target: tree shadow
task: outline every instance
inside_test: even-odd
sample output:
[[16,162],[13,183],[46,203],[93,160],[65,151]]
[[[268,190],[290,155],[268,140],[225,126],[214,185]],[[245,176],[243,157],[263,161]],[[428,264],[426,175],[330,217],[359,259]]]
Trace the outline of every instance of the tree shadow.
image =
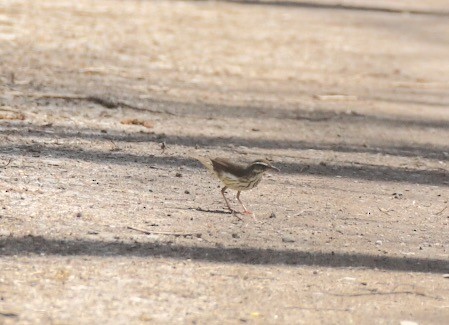
[[[447,130],[449,127],[449,121],[440,119],[418,119],[406,118],[399,116],[388,116],[364,114],[357,113],[352,111],[348,112],[332,111],[324,109],[319,109],[309,110],[296,107],[294,108],[288,108],[278,107],[274,108],[250,105],[241,106],[237,105],[185,103],[177,101],[149,99],[140,103],[139,106],[144,112],[146,106],[148,108],[156,106],[163,112],[168,112],[176,116],[185,116],[212,119],[217,119],[221,117],[230,118],[256,118],[267,119],[267,118],[304,121],[314,123],[335,123],[346,124],[381,125],[386,127],[407,128],[439,128]],[[417,103],[423,105],[447,107],[449,103],[442,101],[438,102],[426,101],[422,97],[413,99],[400,97],[400,94],[394,93],[396,97],[392,98],[375,97],[365,97],[374,100],[383,100],[391,102]]]
[[[114,141],[156,143],[165,141],[168,147],[175,145],[190,147],[200,146],[208,148],[218,147],[225,148],[231,144],[253,148],[274,149],[305,150],[309,149],[353,153],[365,153],[412,157],[418,156],[430,159],[447,160],[449,147],[422,147],[416,146],[386,147],[369,147],[361,145],[313,143],[302,141],[251,139],[236,137],[227,138],[208,136],[162,136],[155,134],[106,134],[88,129],[72,129],[52,127],[50,131],[33,129],[15,130],[6,131],[5,134],[13,134],[23,136],[38,136],[56,138],[78,138],[111,141],[111,150],[86,149],[67,145],[55,145],[38,143],[29,145],[19,145],[12,143],[5,145],[0,145],[0,152],[10,157],[21,156],[47,157],[60,158],[118,165],[137,164],[153,168],[157,166],[163,166],[199,168],[201,165],[194,159],[188,156],[183,157],[163,154],[161,150],[156,155],[134,154],[121,151]],[[276,163],[283,173],[294,174],[308,174],[332,177],[338,176],[347,178],[374,181],[401,182],[405,183],[449,186],[449,173],[444,169],[419,169],[362,163],[355,164],[324,162],[313,163],[305,162],[281,162]]]
[[[292,163],[280,162],[275,165],[281,169],[281,173],[296,174],[315,175],[331,177],[341,177],[353,179],[359,179],[371,181],[379,181],[396,182],[445,186],[449,186],[449,173],[445,170],[418,170],[407,168],[373,165],[364,164],[352,165],[317,163]],[[201,164],[193,158],[189,157],[154,155],[141,155],[119,152],[107,152],[99,150],[85,150],[60,146],[56,147],[45,147],[39,146],[37,149],[32,146],[25,145],[19,146],[15,145],[11,147],[0,147],[0,152],[6,153],[10,156],[24,156],[31,155],[35,157],[47,157],[87,161],[104,164],[124,165],[135,164],[146,166],[149,168],[157,168],[167,166],[176,167],[183,166],[193,168],[202,168]]]
[[[94,103],[108,109],[112,109],[108,103],[115,103],[115,108],[119,107],[141,113],[157,113],[180,117],[196,117],[210,120],[224,118],[252,119],[256,118],[265,119],[293,120],[314,123],[337,123],[345,125],[352,125],[357,124],[366,126],[381,125],[385,127],[406,128],[431,128],[448,130],[449,126],[449,120],[440,119],[406,118],[402,116],[375,115],[362,113],[329,110],[324,107],[317,107],[311,110],[297,107],[269,107],[250,105],[232,105],[204,103],[191,103],[173,100],[153,99],[141,99],[137,100],[130,98],[124,101],[105,95],[97,96],[86,96],[90,100],[95,99]],[[428,95],[436,96],[422,92],[410,99],[410,94],[404,94],[405,98],[401,97],[401,93],[394,93],[392,97],[372,96],[362,96],[361,99],[378,100],[383,101],[405,103],[413,103],[421,105],[437,106],[445,108],[449,105],[443,98],[447,93],[438,94],[440,101],[433,101],[422,99]],[[69,98],[63,99],[47,99],[44,103],[51,101],[57,106],[63,103],[78,107],[84,100]]]
[[252,248],[236,248],[198,247],[160,243],[133,243],[113,242],[79,239],[73,239],[63,240],[49,239],[39,236],[27,236],[25,237],[12,237],[0,238],[0,256],[27,256],[31,254],[42,255],[69,256],[89,256],[114,257],[133,256],[153,258],[166,258],[182,260],[189,259],[200,261],[231,264],[266,265],[314,266],[338,268],[347,267],[354,267],[394,271],[413,272],[449,273],[449,261],[440,259],[402,257],[353,253],[325,252],[314,252],[299,250],[283,250]]
[[[112,133],[106,134],[96,130],[83,128],[77,129],[72,129],[65,127],[52,126],[49,130],[36,127],[32,127],[28,126],[27,129],[15,130],[6,130],[2,133],[6,135],[18,135],[24,137],[28,137],[32,136],[37,137],[66,138],[76,138],[92,140],[99,140],[136,143],[145,142],[152,142],[157,143],[165,141],[167,145],[180,145],[188,147],[193,147],[197,146],[206,147],[229,147],[229,145],[242,146],[250,148],[273,149],[300,150],[312,150],[329,151],[347,153],[363,153],[389,155],[403,157],[420,157],[428,159],[443,160],[449,159],[449,146],[424,145],[409,145],[405,144],[395,145],[386,145],[382,144],[376,145],[337,143],[324,143],[296,140],[286,140],[254,139],[234,136],[230,137],[220,137],[204,135],[193,136],[171,136],[162,134],[148,133],[135,133],[131,134],[117,133]],[[0,146],[0,151],[7,151],[8,146]],[[21,146],[24,149],[28,146]],[[449,128],[449,124],[445,126]]]

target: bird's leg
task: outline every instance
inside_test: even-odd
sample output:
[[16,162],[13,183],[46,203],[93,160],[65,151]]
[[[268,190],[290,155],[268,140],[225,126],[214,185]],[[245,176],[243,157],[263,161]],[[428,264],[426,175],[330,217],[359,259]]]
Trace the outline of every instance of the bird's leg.
[[237,211],[236,211],[233,209],[231,207],[225,195],[225,192],[227,188],[228,187],[224,186],[221,191],[223,197],[225,201],[228,208],[231,212],[233,214],[240,220],[242,220],[241,218],[236,215]]
[[240,195],[241,191],[238,191],[237,194],[237,199],[238,201],[242,206],[244,210],[244,212],[243,213],[247,215],[254,215],[254,213],[246,208],[242,201],[240,199]]
[[225,190],[226,192],[227,186],[226,186],[222,188],[221,191],[221,195],[223,195],[224,200],[225,198],[226,206],[227,204],[229,211],[230,209],[232,213],[235,212],[231,207],[231,205],[229,203],[227,197],[226,199],[226,195],[224,195]]

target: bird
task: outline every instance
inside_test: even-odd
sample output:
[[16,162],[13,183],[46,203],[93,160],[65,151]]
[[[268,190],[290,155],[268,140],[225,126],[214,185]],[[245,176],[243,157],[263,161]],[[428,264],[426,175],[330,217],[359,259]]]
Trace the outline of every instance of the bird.
[[243,208],[243,214],[254,216],[253,212],[247,209],[240,198],[241,191],[250,190],[257,186],[260,182],[264,173],[269,170],[279,171],[279,169],[275,167],[266,159],[257,159],[247,165],[242,165],[228,160],[224,158],[212,158],[199,156],[194,157],[203,164],[207,169],[218,177],[225,186],[220,190],[230,212],[235,215],[240,212],[233,209],[230,205],[228,200],[225,195],[225,192],[228,188],[237,191],[236,198]]

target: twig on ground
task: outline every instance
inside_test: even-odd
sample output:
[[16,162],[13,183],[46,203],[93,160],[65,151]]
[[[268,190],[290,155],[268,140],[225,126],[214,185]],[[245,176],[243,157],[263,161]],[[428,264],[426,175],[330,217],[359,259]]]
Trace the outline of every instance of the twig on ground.
[[150,234],[161,235],[165,235],[179,237],[185,237],[190,236],[199,238],[202,237],[202,233],[194,233],[174,232],[168,232],[158,231],[146,230],[133,227],[129,226],[127,226],[127,229],[134,230],[145,234],[152,235]]
[[366,296],[375,295],[388,295],[403,294],[407,294],[425,297],[437,300],[442,300],[442,298],[437,296],[428,295],[424,293],[407,290],[403,290],[405,291],[395,291],[387,292],[377,291],[373,291],[365,293],[341,293],[343,294],[335,293],[327,293],[333,296],[348,297]]
[[129,104],[125,102],[102,97],[98,96],[94,96],[70,94],[46,93],[35,93],[30,96],[40,99],[56,99],[75,100],[79,100],[88,101],[102,106],[111,109],[121,107],[130,108],[130,109],[159,114],[176,115],[170,112],[153,110],[146,108]]
[[83,95],[71,94],[67,94],[49,93],[33,93],[29,96],[39,99],[57,99],[76,100],[86,100],[88,96]]
[[295,309],[304,310],[323,311],[338,311],[351,312],[351,309],[349,308],[325,308],[311,307],[293,306],[287,306],[286,309]]
[[111,151],[120,151],[120,148],[118,146],[112,139],[108,138],[107,140],[109,140],[112,144],[113,146],[114,147],[109,150]]
[[390,210],[383,209],[379,207],[377,207],[379,211],[389,216],[392,216],[387,212],[390,211]]
[[446,205],[443,209],[436,213],[435,214],[435,215],[439,215],[443,213],[447,208],[449,206]]
[[[274,280],[274,278],[272,277],[268,277],[250,276],[246,275],[244,276],[243,276],[244,279],[255,280]],[[241,278],[243,277],[241,275],[226,274],[222,273],[216,273],[214,272],[209,274],[212,276],[218,276],[234,278]]]
[[5,168],[11,163],[12,159],[11,157],[6,164],[2,166],[0,166],[0,168]]
[[161,153],[162,154],[164,153],[167,147],[166,142],[164,141],[160,143]]
[[18,317],[18,314],[9,312],[0,312],[0,316],[7,317],[11,317],[13,318]]
[[296,217],[301,215],[308,210],[306,209],[303,210],[293,215],[293,217]]

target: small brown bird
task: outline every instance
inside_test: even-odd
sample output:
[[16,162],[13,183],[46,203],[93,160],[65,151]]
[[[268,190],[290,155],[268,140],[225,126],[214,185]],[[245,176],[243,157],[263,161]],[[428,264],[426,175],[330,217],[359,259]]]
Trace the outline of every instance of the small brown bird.
[[237,191],[237,199],[244,209],[243,214],[254,214],[247,209],[240,199],[240,195],[241,191],[250,190],[257,186],[261,181],[263,173],[269,170],[279,171],[279,169],[271,165],[269,161],[264,159],[256,160],[246,166],[231,162],[226,159],[220,158],[194,157],[198,160],[221,180],[225,186],[222,188],[221,192],[228,208],[232,213],[236,213],[235,209],[232,209],[225,195],[226,188],[229,188]]

